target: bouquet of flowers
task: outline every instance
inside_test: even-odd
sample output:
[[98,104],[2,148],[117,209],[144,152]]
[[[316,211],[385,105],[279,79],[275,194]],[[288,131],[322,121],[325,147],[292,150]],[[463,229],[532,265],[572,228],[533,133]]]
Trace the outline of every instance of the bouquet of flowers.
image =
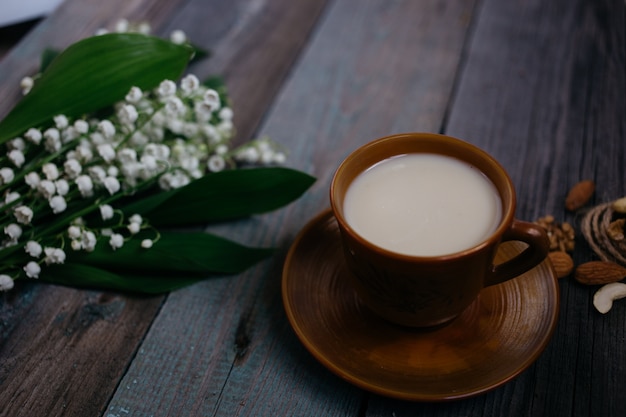
[[178,80],[192,57],[198,52],[179,31],[169,40],[127,32],[102,34],[79,41],[43,64],[44,70],[35,78],[26,77],[22,83],[25,96],[0,123],[0,228],[0,290],[10,290],[18,279],[37,279],[58,284],[147,293],[163,293],[206,278],[212,274],[230,274],[242,271],[273,253],[269,248],[252,248],[209,233],[181,228],[234,219],[277,209],[299,197],[315,180],[307,174],[276,166],[286,158],[279,146],[265,137],[232,149],[230,142],[234,134],[233,115],[223,84],[215,78],[203,83],[191,73]]

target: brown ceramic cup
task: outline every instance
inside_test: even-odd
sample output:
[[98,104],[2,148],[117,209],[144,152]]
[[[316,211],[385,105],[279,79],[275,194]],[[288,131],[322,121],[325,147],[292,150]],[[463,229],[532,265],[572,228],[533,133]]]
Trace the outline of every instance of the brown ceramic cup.
[[[408,133],[389,136],[373,141],[355,150],[341,164],[333,177],[330,192],[331,206],[339,228],[350,278],[360,300],[375,313],[393,323],[414,327],[427,327],[441,325],[455,318],[474,301],[484,287],[499,284],[523,274],[540,263],[547,256],[549,244],[544,229],[534,224],[514,219],[516,200],[515,191],[509,176],[496,160],[480,149],[468,143],[448,136],[426,133]],[[358,235],[346,220],[344,209],[344,198],[351,183],[358,175],[374,165],[388,158],[411,153],[433,153],[459,159],[478,169],[494,184],[502,203],[502,219],[493,234],[477,245],[449,255],[422,257],[396,253],[376,245]],[[500,264],[494,264],[494,259],[499,246],[504,241],[524,241],[528,246],[515,257]]]

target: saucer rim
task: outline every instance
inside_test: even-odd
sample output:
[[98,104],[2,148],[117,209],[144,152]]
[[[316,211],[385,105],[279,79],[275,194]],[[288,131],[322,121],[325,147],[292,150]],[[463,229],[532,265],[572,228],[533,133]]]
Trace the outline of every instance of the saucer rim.
[[382,384],[377,385],[362,379],[345,370],[335,362],[318,351],[317,344],[312,341],[295,316],[288,292],[290,266],[293,261],[297,249],[301,243],[313,229],[323,222],[334,218],[331,208],[326,208],[310,219],[296,236],[287,253],[282,270],[281,283],[281,295],[283,306],[290,324],[300,341],[311,355],[320,363],[337,376],[357,387],[372,393],[381,395],[391,398],[419,402],[443,402],[470,398],[484,394],[504,385],[514,379],[530,367],[546,349],[557,327],[560,307],[560,295],[557,277],[547,258],[541,263],[546,263],[546,272],[552,276],[549,294],[553,299],[553,309],[545,318],[550,320],[548,330],[536,339],[537,347],[532,353],[517,364],[515,370],[506,376],[470,389],[442,394],[430,394],[407,390],[403,391],[386,387]]

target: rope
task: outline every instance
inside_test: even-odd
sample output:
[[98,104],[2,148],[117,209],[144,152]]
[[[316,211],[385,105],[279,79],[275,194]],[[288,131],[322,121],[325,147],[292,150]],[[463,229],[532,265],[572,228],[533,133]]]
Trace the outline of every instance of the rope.
[[582,220],[581,225],[581,231],[592,249],[601,260],[613,262],[626,266],[626,241],[615,242],[607,235],[606,231],[613,219],[614,212],[611,207],[613,203],[607,203],[596,206],[587,213]]

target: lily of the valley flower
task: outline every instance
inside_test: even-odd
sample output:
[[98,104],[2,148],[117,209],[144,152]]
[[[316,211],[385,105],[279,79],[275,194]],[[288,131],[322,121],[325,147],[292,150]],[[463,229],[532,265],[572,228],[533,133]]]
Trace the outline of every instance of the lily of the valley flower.
[[124,239],[122,235],[118,233],[115,233],[110,236],[109,244],[114,250],[122,247],[124,243]]
[[14,286],[14,282],[12,278],[8,275],[4,274],[0,274],[0,291],[7,291],[13,288]]
[[45,258],[44,260],[46,264],[63,264],[66,258],[66,254],[62,249],[58,248],[50,247],[46,247],[44,250]]
[[41,267],[40,266],[37,262],[31,261],[25,265],[23,269],[25,273],[28,278],[39,278],[39,275],[41,271]]
[[19,224],[20,223],[26,225],[30,224],[34,214],[32,209],[30,207],[24,206],[20,206],[16,208],[15,207],[14,213],[15,217]]
[[31,256],[36,258],[40,256],[43,250],[41,245],[38,242],[34,241],[28,241],[25,246],[25,251]]
[[[2,264],[2,249],[21,244],[28,256],[36,259],[13,271],[0,270],[0,290],[12,288],[13,280],[22,277],[37,278],[47,265],[65,263],[66,250],[92,252],[100,239],[108,240],[109,247],[119,251],[129,239],[141,239],[141,247],[147,250],[159,242],[159,233],[155,229],[156,239],[146,239],[142,234],[151,228],[148,220],[136,214],[125,220],[123,212],[115,207],[117,200],[147,186],[170,190],[184,186],[196,179],[242,164],[280,164],[285,157],[275,144],[264,138],[250,142],[238,148],[231,148],[230,142],[234,135],[233,112],[218,92],[201,84],[195,75],[189,73],[178,84],[166,79],[150,92],[133,86],[121,102],[115,104],[108,118],[100,120],[91,116],[73,119],[61,114],[52,118],[53,126],[45,129],[30,128],[20,136],[6,143],[4,162],[0,163],[0,185],[4,189],[0,208],[6,215],[0,226],[5,235],[0,247],[0,269]],[[93,216],[97,213],[102,224],[94,228],[88,223]],[[43,162],[25,160],[30,155],[40,155],[45,152]],[[51,235],[37,236],[37,230],[54,230]],[[47,226],[62,218],[66,224],[53,227]],[[186,41],[182,32],[176,35],[180,42]]]

